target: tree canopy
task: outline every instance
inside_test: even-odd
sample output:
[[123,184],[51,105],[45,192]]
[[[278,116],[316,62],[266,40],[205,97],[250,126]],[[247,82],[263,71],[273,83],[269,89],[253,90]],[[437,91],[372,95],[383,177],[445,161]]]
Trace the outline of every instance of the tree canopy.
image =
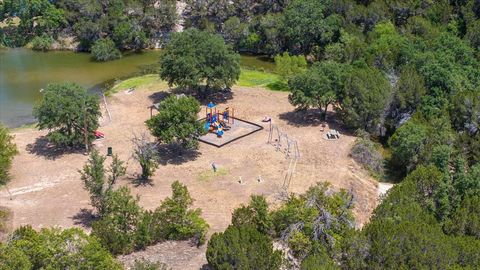
[[111,40],[107,38],[101,38],[101,39],[96,40],[91,49],[92,56],[95,60],[104,62],[113,60],[121,58],[121,53],[115,46],[114,42]]
[[240,72],[239,55],[233,51],[231,47],[225,44],[221,36],[198,30],[191,29],[183,32],[174,34],[172,38],[163,51],[160,60],[160,77],[168,82],[170,86],[176,85],[201,94],[202,98],[208,91],[215,90],[220,90],[231,87],[239,78]]
[[8,241],[4,244],[0,244],[0,269],[66,269],[74,266],[80,269],[107,269],[120,270],[122,267],[105,248],[101,246],[97,239],[84,233],[81,229],[75,228],[62,230],[60,229],[43,229],[38,233],[29,226],[19,228],[12,233]]
[[37,127],[42,130],[46,129],[49,130],[48,138],[53,142],[61,146],[78,146],[84,144],[90,144],[95,138],[95,132],[99,126],[98,119],[101,115],[97,97],[88,93],[86,89],[74,83],[64,83],[60,84],[51,84],[47,86],[43,92],[43,96],[39,104],[35,106],[33,113],[38,121]]
[[188,149],[194,149],[198,147],[198,136],[204,133],[204,129],[202,123],[198,121],[197,116],[200,111],[200,104],[194,97],[178,97],[172,95],[163,100],[159,105],[160,108],[158,114],[147,120],[146,124],[152,133],[160,142],[170,144],[177,143]]
[[281,255],[279,251],[273,251],[272,242],[267,236],[260,233],[254,228],[247,226],[229,226],[225,232],[213,234],[208,244],[207,253],[207,260],[214,269],[254,269],[271,270],[280,269],[281,263]]

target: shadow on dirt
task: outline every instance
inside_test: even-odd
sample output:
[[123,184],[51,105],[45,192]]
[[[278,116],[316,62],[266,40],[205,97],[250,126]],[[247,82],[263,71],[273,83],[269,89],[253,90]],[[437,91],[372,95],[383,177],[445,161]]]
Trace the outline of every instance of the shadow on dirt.
[[41,136],[36,139],[35,142],[26,146],[27,153],[33,154],[44,157],[47,159],[54,160],[63,156],[63,155],[77,153],[83,153],[84,149],[80,147],[73,148],[71,147],[62,147],[50,142],[46,136]]

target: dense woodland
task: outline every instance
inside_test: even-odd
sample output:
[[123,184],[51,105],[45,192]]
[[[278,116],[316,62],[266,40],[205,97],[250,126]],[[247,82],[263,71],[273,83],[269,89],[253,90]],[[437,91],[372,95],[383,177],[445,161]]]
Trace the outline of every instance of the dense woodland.
[[[236,210],[232,218],[232,225],[223,233],[215,233],[208,244],[207,258],[213,269],[278,269],[282,263],[281,255],[272,249],[272,241],[282,241],[288,246],[302,269],[480,269],[480,86],[480,0],[405,1],[387,0],[243,0],[188,0],[183,14],[185,27],[220,35],[235,51],[267,55],[275,59],[290,93],[289,99],[301,115],[307,110],[326,111],[327,106],[333,106],[345,127],[358,134],[359,138],[351,156],[362,163],[376,176],[398,182],[377,208],[369,223],[360,230],[356,228],[351,210],[356,199],[346,191],[330,192],[328,185],[318,184],[302,195],[291,195],[281,208],[271,210],[263,197],[252,197],[251,203]],[[0,18],[5,24],[0,30],[0,42],[5,46],[14,47],[47,40],[47,48],[61,36],[73,36],[79,43],[79,50],[105,51],[118,57],[121,51],[149,48],[158,42],[168,43],[171,31],[178,20],[175,1],[125,0],[4,0],[0,5]],[[136,245],[133,233],[126,249],[111,244],[117,241],[104,235],[108,230],[93,227],[105,247],[116,253],[130,252]],[[10,143],[3,143],[9,147],[0,151],[0,161],[6,169],[13,151]],[[2,252],[19,241],[0,248],[0,257],[15,256],[23,250]],[[206,225],[195,214],[192,218],[197,221],[195,231],[204,231]],[[53,231],[46,231],[35,237],[64,237]],[[176,238],[161,234],[147,243]],[[0,128],[0,143],[11,139]],[[104,224],[115,224],[116,215],[112,214]],[[173,83],[177,81],[164,71],[162,77]],[[34,234],[24,229],[16,235]],[[386,148],[389,154],[380,154],[380,148]],[[183,211],[191,204],[184,202]],[[32,255],[23,249],[25,257]]]

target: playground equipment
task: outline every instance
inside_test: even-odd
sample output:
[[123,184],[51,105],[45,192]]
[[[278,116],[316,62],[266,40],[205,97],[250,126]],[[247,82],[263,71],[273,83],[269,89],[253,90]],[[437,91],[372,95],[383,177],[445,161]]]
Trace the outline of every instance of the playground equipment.
[[224,132],[230,130],[231,127],[227,124],[234,124],[235,119],[234,116],[234,109],[227,107],[224,111],[217,110],[215,103],[210,102],[206,108],[206,122],[204,128],[208,131],[215,133],[218,137],[222,137],[224,134]]
[[289,138],[287,134],[280,131],[277,125],[270,124],[270,128],[269,135],[267,143],[271,144],[275,147],[276,151],[279,151],[285,153],[285,158],[290,160],[289,164],[284,180],[282,187],[285,191],[288,191],[289,186],[293,178],[296,168],[297,162],[300,157],[300,153],[297,141]]

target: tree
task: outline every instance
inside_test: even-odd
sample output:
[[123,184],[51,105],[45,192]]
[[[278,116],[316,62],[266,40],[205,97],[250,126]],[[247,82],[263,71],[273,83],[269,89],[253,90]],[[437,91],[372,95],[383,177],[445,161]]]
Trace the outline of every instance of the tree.
[[[62,230],[58,229],[43,229],[37,232],[29,226],[19,228],[13,232],[5,246],[0,246],[0,269],[68,269],[74,267],[78,267],[78,269],[106,269],[119,270],[123,268],[120,265],[105,248],[101,246],[97,239],[86,234],[78,228],[74,228]],[[6,257],[6,260],[2,259]]]
[[451,228],[449,228],[452,232],[458,235],[467,235],[475,237],[478,240],[480,240],[480,196],[469,196],[462,200],[460,207],[452,214]]
[[392,161],[395,166],[403,172],[408,172],[414,169],[421,159],[421,155],[426,144],[427,128],[422,124],[416,121],[410,120],[398,129],[388,141],[392,151]]
[[265,235],[257,231],[254,227],[248,226],[243,226],[237,227],[233,226],[229,226],[224,233],[214,233],[209,241],[206,254],[209,265],[215,269],[248,269],[269,270],[280,269],[282,261],[281,252],[273,250],[272,241]]
[[97,97],[88,93],[86,89],[74,83],[63,83],[61,84],[51,84],[46,87],[41,102],[34,108],[33,115],[37,118],[38,122],[37,126],[42,130],[47,129],[49,130],[48,138],[54,143],[60,146],[77,146],[83,144],[90,145],[95,138],[95,132],[99,126],[98,119],[101,115]]
[[205,132],[202,123],[197,120],[197,116],[200,111],[200,104],[194,97],[178,97],[171,95],[161,102],[158,114],[146,121],[146,123],[152,134],[154,136],[162,143],[172,144],[173,143],[178,144],[187,149],[196,149],[198,146],[198,136],[203,135]]
[[317,64],[306,72],[295,75],[289,81],[289,86],[291,93],[289,96],[289,100],[291,104],[302,110],[312,107],[317,108],[321,110],[324,118],[326,118],[327,109],[329,105],[333,104],[337,101],[338,95],[343,90],[347,71],[347,67],[334,62],[325,62],[323,63]]
[[93,45],[91,49],[91,52],[92,56],[95,60],[104,62],[113,60],[121,58],[121,52],[116,48],[114,43],[111,39],[107,38],[101,38],[103,39],[98,39]]
[[281,237],[281,240],[288,244],[294,255],[301,260],[312,253],[327,252],[332,258],[339,255],[337,253],[344,238],[350,235],[354,225],[354,221],[352,212],[353,204],[353,199],[352,195],[343,190],[336,192],[332,192],[328,183],[318,183],[308,189],[307,192],[299,196],[291,195],[283,205],[271,213],[272,219],[274,226],[275,235]]
[[143,133],[139,136],[135,135],[132,141],[134,147],[133,158],[140,164],[142,171],[140,176],[141,180],[148,180],[154,173],[159,166],[158,161],[158,149],[157,144],[150,142],[145,133]]
[[113,32],[113,39],[118,47],[123,50],[128,49],[139,50],[145,47],[146,42],[147,44],[147,39],[146,35],[141,26],[137,23],[133,21],[124,21],[119,23],[116,27]]
[[251,226],[255,228],[260,232],[264,234],[269,234],[273,227],[272,221],[268,209],[268,204],[264,196],[251,195],[250,202],[247,206],[243,205],[239,208],[235,209],[232,215],[232,225],[238,227],[245,225]]
[[43,36],[38,36],[33,39],[31,43],[32,45],[32,49],[39,51],[49,51],[51,48],[54,41],[52,37],[51,37],[46,34],[41,35]]
[[117,154],[112,155],[112,161],[110,165],[108,170],[111,174],[108,179],[110,184],[113,185],[115,184],[118,177],[123,177],[126,173],[126,166],[124,165],[124,161],[120,160]]
[[4,185],[8,183],[10,179],[9,171],[14,157],[18,152],[16,146],[14,142],[14,136],[10,135],[8,129],[6,128],[0,123],[0,186]]
[[90,194],[91,205],[96,209],[98,214],[101,216],[105,213],[105,201],[108,194],[112,190],[116,180],[119,177],[125,175],[126,168],[123,165],[123,161],[120,160],[117,155],[114,155],[109,170],[108,182],[105,175],[104,163],[107,157],[101,156],[97,150],[93,150],[90,155],[90,158],[84,166],[82,171],[78,171],[81,175],[81,179],[84,183],[84,187]]
[[101,216],[104,212],[104,202],[106,194],[105,193],[113,187],[110,185],[106,185],[105,180],[105,175],[104,162],[106,158],[103,156],[101,156],[97,150],[93,150],[87,163],[83,168],[83,171],[79,171],[81,174],[81,179],[84,183],[84,187],[90,194],[91,205],[95,208]]
[[197,245],[204,244],[207,231],[209,227],[205,220],[201,216],[201,209],[188,209],[193,205],[193,200],[190,195],[186,186],[177,181],[176,181],[171,184],[172,191],[172,195],[170,198],[166,198],[153,214],[154,239],[180,240],[184,240],[193,238],[197,241]]
[[[207,92],[213,89],[221,89],[231,87],[239,78],[240,72],[239,57],[223,40],[220,36],[202,31],[191,29],[183,32],[174,34],[172,38],[163,51],[160,60],[160,77],[168,82],[170,86],[176,85],[193,90],[205,97]],[[205,92],[201,86],[205,82]]]
[[325,253],[316,253],[318,254],[314,254],[307,257],[302,261],[301,266],[301,270],[335,270],[340,269],[330,257]]
[[224,22],[222,30],[222,34],[226,41],[234,46],[234,48],[238,49],[241,43],[245,39],[248,32],[247,26],[246,24],[241,22],[239,18],[234,16],[235,17],[231,17],[227,20]]
[[367,49],[369,61],[371,65],[384,70],[389,70],[396,66],[402,48],[405,44],[405,39],[399,34],[397,32],[394,25],[390,22],[384,22],[376,25],[373,30],[370,34],[371,43]]
[[49,36],[56,37],[56,35],[67,23],[62,9],[56,8],[54,4],[47,0],[24,0],[20,1],[12,0],[7,0],[0,2],[0,21],[9,20],[16,17],[19,19],[19,24],[9,27],[12,35],[10,35],[9,39],[14,46],[23,46],[29,42],[33,37],[41,35],[45,33]]
[[305,57],[300,55],[296,56],[292,56],[287,52],[282,53],[284,54],[279,54],[275,56],[274,61],[275,59],[276,73],[279,74],[286,82],[295,75],[299,75],[305,71],[307,67],[307,63]]
[[444,235],[440,227],[437,225],[426,224],[420,220],[408,221],[403,220],[395,221],[392,219],[382,219],[368,225],[366,232],[370,239],[371,247],[369,251],[371,255],[368,259],[368,269],[408,269],[417,268],[442,269],[454,264],[457,259],[457,254],[448,237]]
[[391,87],[382,73],[375,69],[367,68],[354,68],[347,76],[343,90],[338,95],[340,106],[337,106],[336,109],[342,120],[349,128],[356,129],[363,129],[370,132],[377,130],[384,112],[391,91]]
[[301,53],[308,55],[316,51],[316,46],[320,47],[324,46],[332,41],[340,28],[340,17],[332,13],[328,1],[316,0],[293,0],[288,5],[284,11],[283,26],[282,28],[289,50],[294,53]]
[[100,220],[93,222],[92,227],[92,235],[97,236],[103,246],[107,247],[112,254],[127,254],[133,251],[136,246],[137,226],[142,218],[143,212],[142,208],[138,205],[139,197],[134,198],[127,187],[122,187],[117,190],[108,192],[105,197],[104,206],[104,213]]
[[388,117],[391,119],[390,128],[393,129],[397,128],[407,119],[413,115],[418,106],[420,106],[422,99],[426,94],[427,90],[425,87],[425,82],[423,78],[416,70],[413,66],[407,66],[402,68],[399,79],[394,88],[393,99],[389,107]]

